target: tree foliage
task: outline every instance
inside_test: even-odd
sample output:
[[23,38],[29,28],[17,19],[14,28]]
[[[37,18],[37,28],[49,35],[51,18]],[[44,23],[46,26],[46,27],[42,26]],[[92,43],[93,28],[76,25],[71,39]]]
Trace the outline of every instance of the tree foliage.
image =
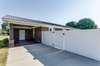
[[97,27],[97,26],[94,21],[88,18],[86,18],[79,20],[79,22],[77,24],[77,28],[82,29],[96,29]]
[[3,23],[2,26],[2,30],[6,30],[7,28],[6,29],[7,23]]
[[76,27],[76,22],[75,21],[71,21],[71,22],[66,23],[66,26],[72,27]]
[[69,26],[74,28],[83,29],[96,29],[97,27],[97,26],[94,21],[88,18],[85,18],[81,19],[77,22],[73,21],[66,23],[66,26]]
[[8,24],[6,23],[4,23],[0,26],[2,26],[2,34],[9,34],[9,28],[7,28]]

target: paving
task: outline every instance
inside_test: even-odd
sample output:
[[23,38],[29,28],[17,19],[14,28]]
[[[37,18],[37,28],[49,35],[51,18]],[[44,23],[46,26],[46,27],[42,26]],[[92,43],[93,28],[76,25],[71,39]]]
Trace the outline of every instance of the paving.
[[7,61],[7,65],[5,66],[100,66],[100,62],[86,57],[82,56],[66,51],[61,51],[63,50],[52,48],[54,47],[47,46],[43,44],[34,44],[32,45],[24,45],[19,47],[9,48],[9,53]]

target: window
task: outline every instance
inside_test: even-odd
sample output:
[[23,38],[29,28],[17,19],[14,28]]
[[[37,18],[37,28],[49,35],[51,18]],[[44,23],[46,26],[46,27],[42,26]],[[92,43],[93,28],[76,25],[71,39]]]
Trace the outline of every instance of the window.
[[62,31],[64,29],[60,28],[54,28],[56,32],[57,31]]

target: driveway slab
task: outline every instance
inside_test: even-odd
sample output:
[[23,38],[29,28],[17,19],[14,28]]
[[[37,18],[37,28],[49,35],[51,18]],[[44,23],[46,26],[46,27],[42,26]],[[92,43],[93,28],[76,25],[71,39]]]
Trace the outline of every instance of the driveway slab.
[[7,62],[7,66],[100,66],[100,62],[86,57],[75,54],[67,51],[63,51],[58,49],[52,48],[54,47],[47,46],[43,44],[35,44],[33,45],[26,45],[18,47],[11,48],[9,49],[9,53]]
[[27,51],[28,50],[23,47],[25,46],[21,46],[19,47],[9,48],[9,53],[8,57],[7,64],[6,66],[43,66],[43,64],[37,59],[32,59],[35,57],[33,56]]

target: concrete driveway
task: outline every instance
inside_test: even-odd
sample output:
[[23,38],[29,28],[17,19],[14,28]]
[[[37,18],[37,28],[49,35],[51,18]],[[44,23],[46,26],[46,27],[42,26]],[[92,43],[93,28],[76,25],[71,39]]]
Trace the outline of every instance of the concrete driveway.
[[95,61],[95,60],[84,57],[76,54],[65,51],[64,51],[57,49],[41,44],[35,44],[33,45],[26,45],[18,47],[11,48],[9,49],[9,53],[7,62],[7,66],[100,66],[100,62],[99,61]]

